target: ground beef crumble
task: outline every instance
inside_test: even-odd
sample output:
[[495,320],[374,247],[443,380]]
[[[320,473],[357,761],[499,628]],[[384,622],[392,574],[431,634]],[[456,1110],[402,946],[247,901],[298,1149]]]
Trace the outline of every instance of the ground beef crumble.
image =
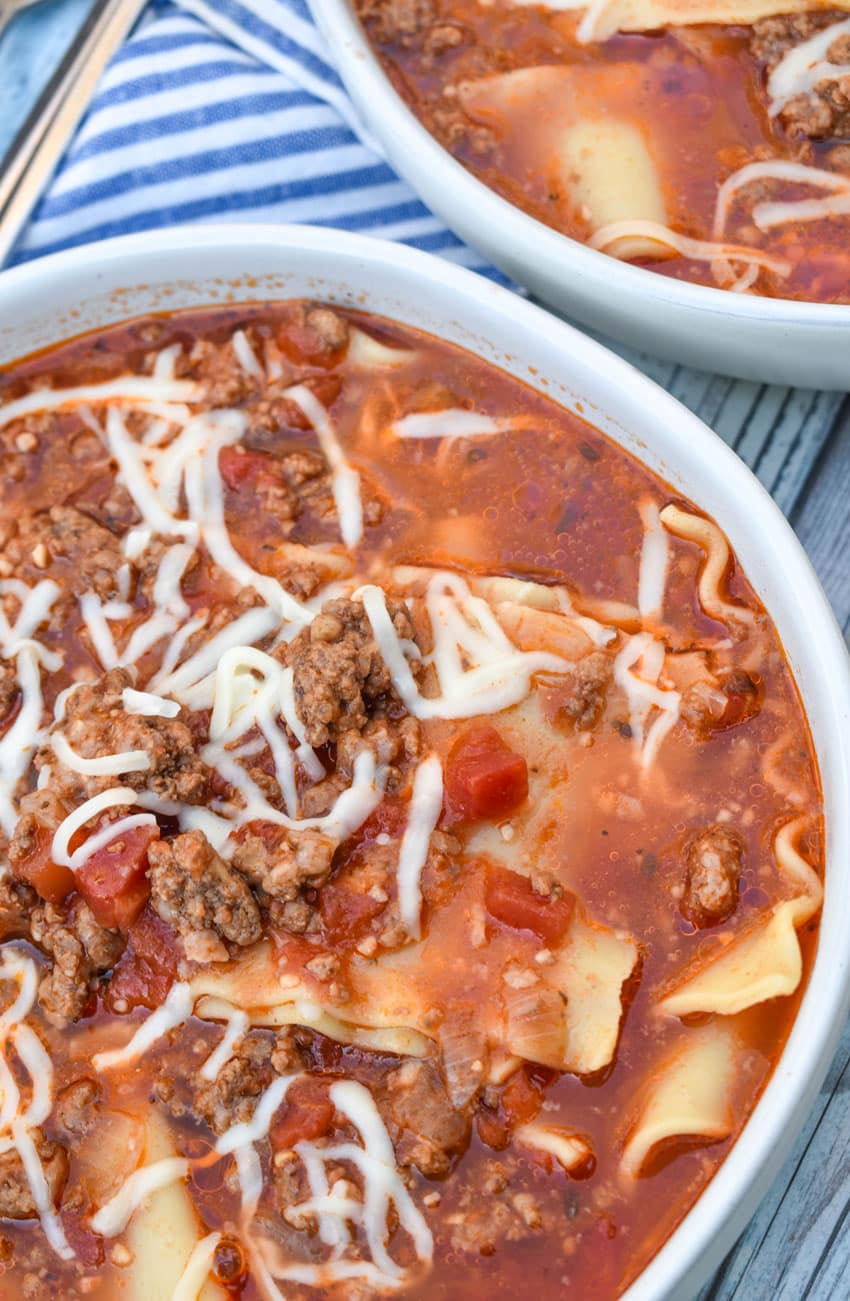
[[[202,832],[195,830],[177,836],[172,842],[156,841],[148,848],[151,904],[160,917],[184,937],[206,933],[245,947],[261,938],[262,928],[259,907],[244,877],[218,855]],[[201,956],[196,943],[188,956]]]
[[299,923],[304,911],[291,906],[297,903],[300,891],[305,888],[314,889],[324,884],[330,873],[336,844],[318,831],[308,829],[296,832],[265,823],[253,827],[249,824],[239,836],[230,863],[264,896],[273,921],[280,921],[287,929],[304,930],[310,914],[305,918],[303,926]]
[[119,538],[87,515],[71,506],[53,506],[49,510],[21,515],[4,528],[0,545],[0,575],[14,575],[30,583],[53,575],[54,562],[62,562],[61,577],[63,583],[77,596],[92,591],[105,600],[118,594],[118,572],[125,563]]
[[[826,77],[810,92],[797,95],[782,108],[779,117],[788,133],[815,139],[838,139],[850,136],[850,76]],[[845,13],[831,12],[823,14],[788,14],[766,18],[754,24],[750,39],[750,51],[771,72],[790,50],[826,27],[847,17]],[[826,60],[838,66],[850,64],[850,36],[838,36],[827,51]]]
[[381,1099],[381,1110],[395,1144],[397,1159],[404,1165],[414,1164],[422,1174],[432,1178],[442,1178],[450,1172],[453,1162],[467,1147],[470,1134],[470,1112],[457,1110],[452,1106],[442,1080],[434,1067],[426,1061],[409,1060],[405,1062],[387,1076]]
[[[348,729],[363,730],[378,705],[393,693],[391,677],[373,635],[370,623],[361,602],[346,597],[325,602],[319,615],[290,645],[282,648],[287,663],[292,667],[296,704],[309,744],[320,746],[339,739]],[[407,640],[413,636],[412,623],[404,603],[389,601],[388,607],[397,635]]]
[[4,719],[10,711],[18,693],[18,684],[15,666],[7,661],[1,661],[0,666],[0,720]]
[[151,765],[147,770],[108,776],[86,776],[62,765],[48,744],[36,759],[36,767],[51,766],[51,785],[63,799],[75,801],[116,785],[127,785],[135,789],[148,789],[165,799],[194,804],[203,803],[208,794],[210,771],[197,754],[197,742],[183,712],[173,719],[126,713],[122,700],[122,691],[133,685],[133,677],[127,669],[112,669],[95,682],[79,686],[68,697],[64,719],[53,730],[62,732],[72,749],[84,759],[134,750],[145,750]]
[[[36,1218],[37,1211],[21,1158],[14,1148],[0,1154],[0,1217],[18,1220]],[[68,1159],[64,1149],[57,1143],[47,1140],[40,1129],[30,1130],[44,1173],[50,1199],[54,1205],[58,1205],[68,1172]]]
[[99,926],[85,902],[78,898],[70,910],[47,903],[40,903],[33,908],[28,922],[31,939],[52,959],[52,966],[39,985],[39,1002],[46,1012],[59,1023],[77,1020],[84,1012],[97,977],[112,968],[123,950],[124,941],[120,935]]
[[741,840],[737,833],[724,824],[717,824],[699,835],[687,847],[685,885],[681,906],[682,914],[697,927],[711,926],[729,918],[737,905],[739,879],[742,871],[743,849]]

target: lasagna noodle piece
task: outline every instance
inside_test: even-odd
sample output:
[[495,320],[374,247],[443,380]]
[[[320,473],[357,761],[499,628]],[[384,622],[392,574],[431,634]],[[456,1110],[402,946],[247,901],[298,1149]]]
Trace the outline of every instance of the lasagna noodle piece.
[[[294,1024],[308,1026],[337,1041],[402,1056],[425,1057],[435,1053],[434,1032],[426,1015],[440,994],[429,992],[421,972],[439,964],[438,954],[429,953],[427,940],[374,960],[351,959],[347,981],[352,993],[346,1002],[331,1001],[310,981],[293,977],[288,984],[281,980],[270,946],[262,941],[236,962],[200,972],[191,981],[198,1016],[226,1020],[233,1006],[244,1011],[253,1025],[270,1027]],[[481,1015],[479,1029],[492,1048],[582,1075],[604,1068],[614,1058],[622,1015],[622,990],[638,959],[634,941],[576,915],[553,965],[545,971],[534,998],[502,1013],[496,996],[498,972],[493,974],[493,993]],[[440,1034],[451,1032],[451,1009]]]
[[712,1023],[695,1029],[687,1030],[668,1058],[657,1066],[633,1128],[624,1145],[621,1165],[625,1175],[639,1177],[652,1155],[663,1145],[678,1140],[714,1142],[729,1137],[734,1127],[732,1092],[735,1073],[736,1043],[733,1031],[723,1023]]
[[[566,188],[575,218],[591,234],[621,220],[646,221],[665,227],[667,212],[660,176],[659,141],[650,142],[640,122],[641,85],[646,75],[639,64],[623,62],[607,68],[547,67],[525,68],[464,83],[457,89],[464,109],[487,122],[497,121],[509,139],[522,137],[522,147],[536,173],[552,177],[554,186]],[[655,240],[634,236],[618,239],[608,251],[621,258],[670,257],[671,249]]]
[[801,980],[803,963],[797,930],[813,917],[821,906],[823,890],[820,880],[796,848],[795,841],[808,820],[800,816],[780,829],[773,844],[780,873],[797,892],[795,897],[775,905],[751,928],[731,939],[725,951],[718,957],[699,967],[660,1002],[663,1010],[678,1017],[710,1012],[726,1015],[733,1015],[768,999],[793,993]]
[[[126,1271],[129,1284],[128,1301],[172,1301],[188,1263],[204,1233],[193,1207],[191,1197],[184,1180],[167,1182],[143,1198],[132,1214],[124,1234],[124,1240],[133,1257]],[[177,1153],[166,1122],[151,1109],[146,1119],[144,1166],[176,1157]],[[227,1292],[210,1279],[194,1294],[198,1301],[226,1301]],[[104,1162],[117,1157],[108,1145],[103,1152]]]
[[584,29],[580,34],[581,41],[605,40],[619,32],[650,32],[667,27],[709,24],[736,25],[751,25],[764,18],[782,14],[816,13],[822,11],[850,10],[849,0],[610,0],[589,4],[577,3],[573,0],[553,0],[546,6],[554,9],[585,10]]

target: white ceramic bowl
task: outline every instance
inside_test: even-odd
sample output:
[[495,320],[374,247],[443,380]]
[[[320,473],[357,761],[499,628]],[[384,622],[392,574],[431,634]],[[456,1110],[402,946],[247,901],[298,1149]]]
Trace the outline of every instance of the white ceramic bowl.
[[804,303],[742,295],[675,280],[603,255],[553,230],[503,199],[455,161],[422,126],[388,80],[348,0],[308,0],[313,15],[329,46],[338,71],[362,119],[395,169],[457,234],[547,303],[582,323],[636,347],[692,366],[762,382],[850,391],[850,306]]
[[850,912],[850,666],[837,625],[808,560],[785,519],[746,466],[691,413],[635,369],[563,323],[498,286],[436,258],[385,242],[328,230],[248,225],[158,231],[79,248],[0,274],[0,364],[89,329],[148,312],[306,295],[353,307],[366,307],[454,342],[575,410],[711,514],[725,531],[750,580],[776,624],[803,699],[820,761],[825,799],[827,839],[826,894],[817,960],[786,1050],[741,1137],[692,1211],[629,1291],[628,1301],[692,1298],[745,1225],[798,1133],[830,1062],[850,1004],[850,952],[846,943],[846,918]]

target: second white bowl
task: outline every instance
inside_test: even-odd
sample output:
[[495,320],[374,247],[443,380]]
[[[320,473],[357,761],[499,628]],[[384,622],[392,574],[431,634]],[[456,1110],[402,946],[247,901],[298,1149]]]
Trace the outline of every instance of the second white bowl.
[[502,198],[455,161],[418,121],[391,84],[347,0],[308,0],[313,16],[329,46],[338,71],[366,126],[380,143],[393,167],[455,232],[513,278],[554,307],[578,321],[626,343],[688,365],[756,381],[813,388],[850,390],[850,306],[808,303],[732,293],[663,276],[597,252],[547,226]]

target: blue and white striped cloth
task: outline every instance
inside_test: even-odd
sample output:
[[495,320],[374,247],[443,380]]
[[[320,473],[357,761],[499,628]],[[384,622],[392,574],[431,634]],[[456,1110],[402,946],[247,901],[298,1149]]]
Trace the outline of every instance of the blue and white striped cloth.
[[105,73],[96,96],[58,172],[17,247],[13,260],[19,262],[100,238],[188,222],[269,221],[307,223],[361,231],[431,251],[500,279],[504,278],[446,228],[390,168],[360,125],[303,0],[156,0]]

